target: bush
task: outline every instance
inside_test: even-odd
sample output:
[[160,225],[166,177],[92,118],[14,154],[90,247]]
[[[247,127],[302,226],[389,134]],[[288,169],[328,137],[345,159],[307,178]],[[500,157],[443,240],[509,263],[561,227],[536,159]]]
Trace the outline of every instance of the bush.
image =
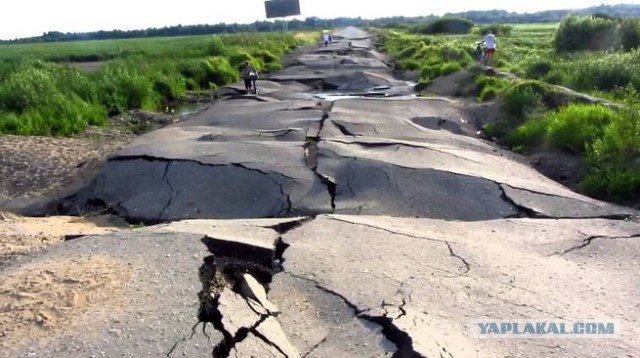
[[440,48],[440,59],[444,61],[453,61],[462,63],[467,64],[473,63],[473,58],[465,49],[458,47],[447,45]]
[[417,52],[418,50],[416,46],[409,46],[400,52],[397,57],[400,58],[410,58],[414,56]]
[[545,139],[547,144],[552,148],[559,149],[579,154],[583,153],[599,138],[603,136],[604,128],[611,123],[616,120],[617,114],[612,110],[599,105],[572,104],[555,112],[549,113],[546,117],[547,126]]
[[459,63],[455,62],[447,62],[449,63],[444,63],[440,68],[440,76],[445,76],[454,72],[458,71],[462,69],[462,67]]
[[565,84],[579,90],[591,90],[610,91],[630,85],[634,86],[636,89],[640,89],[640,50],[635,50],[629,53],[622,53],[610,54],[606,56],[591,54],[584,55],[579,57],[570,63],[566,63],[560,66],[566,74],[564,78]]
[[[6,74],[5,81],[0,84],[0,132],[13,134],[62,135],[70,135],[82,130],[89,124],[104,124],[106,119],[106,111],[99,105],[89,102],[84,98],[78,95],[74,90],[85,89],[90,92],[87,86],[86,76],[76,70],[58,65],[39,61],[26,61],[19,65],[12,67],[12,72]],[[90,98],[91,94],[87,92],[86,97]]]
[[[107,117],[131,109],[157,110],[187,91],[215,88],[238,80],[240,70],[231,64],[239,64],[247,59],[259,68],[273,70],[280,67],[279,57],[287,50],[305,41],[288,34],[241,34],[237,35],[218,35],[204,41],[200,38],[180,39],[186,44],[193,43],[195,47],[181,49],[182,44],[174,45],[175,40],[156,39],[143,43],[137,40],[133,41],[142,47],[134,49],[128,41],[118,42],[118,47],[126,42],[129,49],[122,53],[109,52],[108,56],[123,57],[111,62],[97,71],[89,73],[70,66],[35,60],[0,61],[0,133],[51,135],[71,135],[82,130],[88,125],[101,125],[106,123]],[[78,56],[76,48],[66,47],[61,44],[48,58],[90,58],[94,56],[107,56],[104,49],[88,51],[84,50]]]
[[434,79],[440,76],[441,74],[441,69],[440,65],[436,64],[432,65],[427,65],[423,67],[422,68],[420,72],[420,77],[421,79],[430,80]]
[[50,105],[35,109],[31,109],[19,114],[13,113],[0,113],[0,130],[4,133],[26,135],[32,135],[67,136],[84,130],[87,125],[104,125],[106,122],[106,114],[104,109],[99,105],[87,103],[75,95],[70,95],[54,94]]
[[490,100],[497,96],[503,89],[509,85],[509,81],[505,79],[492,76],[488,76],[481,74],[473,79],[479,93],[479,101],[483,102]]
[[531,118],[508,135],[505,141],[510,146],[520,146],[528,149],[544,145],[546,147],[578,154],[584,154],[597,140],[603,136],[604,130],[609,124],[616,120],[617,115],[615,111],[599,105],[572,104],[568,106],[536,118]]
[[493,34],[503,36],[508,36],[512,33],[513,27],[508,25],[500,24],[488,24],[490,25],[485,25],[480,27],[475,30],[476,34],[481,35],[486,35],[490,30]]
[[529,78],[540,79],[548,75],[551,71],[553,66],[551,61],[547,60],[539,60],[532,63],[527,67],[526,72],[526,76]]
[[417,33],[430,35],[439,34],[467,34],[470,32],[474,25],[470,20],[458,18],[440,18],[442,19],[435,20],[425,25],[421,26],[414,30]]
[[570,52],[586,50],[607,50],[616,46],[617,42],[617,35],[618,23],[613,20],[590,17],[583,17],[569,16],[561,22],[555,36],[554,43],[556,51],[561,52]]
[[210,89],[214,85],[218,86],[227,84],[238,80],[239,76],[238,69],[234,69],[226,58],[216,56],[206,59],[200,59],[184,61],[178,64],[179,72],[185,77],[192,80],[198,85],[198,89]]
[[260,70],[275,71],[281,69],[282,65],[279,57],[266,50],[260,50],[253,53],[252,57],[261,61],[257,68]]
[[633,171],[626,169],[602,170],[594,169],[586,175],[580,184],[583,191],[587,194],[594,197],[606,200],[612,200],[622,202],[636,199],[640,192],[640,172]]
[[525,151],[530,149],[539,147],[544,145],[544,139],[548,124],[548,119],[544,117],[539,118],[532,118],[528,120],[523,124],[515,129],[505,134],[503,141],[505,144],[513,148],[517,148],[520,151]]
[[396,63],[396,68],[400,70],[412,71],[419,70],[421,67],[420,63],[416,60],[414,59],[409,59],[407,60],[398,60]]
[[524,119],[540,111],[540,109],[544,107],[541,95],[530,86],[515,85],[505,90],[504,97],[503,110],[511,116],[520,119]]
[[601,131],[601,135],[587,147],[588,158],[595,163],[600,163],[600,167],[605,163],[611,167],[629,168],[635,165],[634,169],[640,170],[640,163],[637,162],[640,157],[640,115],[637,108],[631,107],[619,111],[609,121],[606,127]]
[[604,128],[600,137],[587,147],[587,157],[590,169],[587,175],[581,184],[586,193],[600,198],[621,201],[638,198],[640,191],[640,110],[630,102],[626,108],[619,110]]
[[431,84],[431,80],[430,79],[426,79],[422,78],[424,79],[420,79],[416,85],[415,88],[416,91],[422,91],[427,89]]
[[154,83],[153,87],[156,92],[160,94],[161,97],[167,101],[170,101],[175,99],[182,95],[186,92],[186,81],[182,77],[175,75],[166,75],[160,74],[154,79]]
[[566,151],[587,156],[587,174],[580,184],[583,191],[589,195],[604,199],[623,202],[640,197],[640,110],[632,104],[620,110],[615,110],[598,105],[572,104],[555,112],[550,112],[542,116],[531,118],[519,126],[514,126],[513,122],[499,122],[485,128],[486,132],[497,137],[504,143],[518,151],[535,149],[543,146],[549,148]]
[[101,78],[99,79],[100,95],[99,101],[108,111],[110,115],[121,113],[127,110],[139,108],[149,110],[153,110],[159,107],[162,99],[158,93],[154,90],[154,84],[150,77],[142,75],[136,71],[121,64],[107,67],[101,73]]
[[498,91],[495,87],[491,86],[483,88],[480,94],[479,99],[481,102],[485,102],[492,99],[496,97]]
[[221,37],[217,35],[213,35],[213,37],[209,43],[207,49],[207,53],[212,56],[220,56],[224,55],[226,51],[226,47]]
[[626,51],[638,48],[640,45],[640,19],[635,18],[625,20],[621,23],[619,31],[620,33],[620,40],[622,48]]

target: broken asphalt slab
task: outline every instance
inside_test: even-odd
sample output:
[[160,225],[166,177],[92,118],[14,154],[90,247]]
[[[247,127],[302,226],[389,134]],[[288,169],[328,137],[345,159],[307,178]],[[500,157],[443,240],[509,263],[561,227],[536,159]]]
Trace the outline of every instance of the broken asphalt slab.
[[[492,146],[476,139],[470,140],[456,133],[464,133],[471,136],[478,130],[475,115],[454,101],[442,98],[422,98],[402,97],[384,99],[342,99],[334,102],[329,113],[329,124],[335,123],[343,126],[353,135],[359,135],[395,139],[409,139],[434,143],[444,143],[477,150],[494,150]],[[336,131],[326,131],[331,127],[326,127],[322,137],[331,137]]]
[[[91,263],[92,258],[98,257],[122,267],[122,275],[117,277],[104,276],[93,266],[85,265],[83,269],[94,276],[92,281],[75,288],[73,272],[66,270],[59,283],[65,291],[53,300],[65,315],[63,327],[40,325],[25,319],[24,327],[3,327],[0,357],[83,357],[96,356],[119,357],[152,357],[177,356],[200,357],[211,356],[214,347],[225,338],[211,323],[197,320],[203,304],[198,298],[203,290],[202,273],[213,246],[217,259],[232,265],[240,262],[251,262],[256,266],[272,269],[282,250],[278,244],[279,232],[300,225],[304,218],[288,219],[234,220],[226,221],[188,221],[99,236],[81,238],[12,260],[0,269],[0,277],[12,277],[28,267],[47,267],[51,263],[77,261]],[[118,289],[108,293],[109,300],[100,302],[90,300],[85,304],[66,308],[62,299],[70,292],[82,298],[114,280]],[[245,298],[238,297],[229,287],[224,290],[226,297],[233,301],[241,299],[241,307],[234,305],[227,313],[227,319],[240,320],[241,313],[247,317],[248,327],[261,319],[261,315],[248,307]],[[278,332],[277,325],[265,319],[265,326],[255,331],[262,337],[271,337],[285,349],[284,333]],[[263,256],[243,256],[243,261],[235,256],[245,248],[254,245],[260,250],[270,249],[272,262],[267,263]],[[0,299],[4,299],[16,293],[0,291]],[[41,294],[28,288],[21,295]],[[20,301],[13,309],[21,309],[24,302]],[[37,287],[35,276],[30,287]],[[49,291],[58,287],[48,286]]]
[[[281,307],[287,298],[277,298],[281,289],[294,296],[302,290],[298,305],[308,305],[310,294],[305,292],[315,286],[318,295],[330,294],[350,307],[353,317],[382,324],[391,339],[410,356],[439,357],[493,357],[516,356],[539,357],[572,356],[633,356],[640,348],[640,325],[637,320],[638,285],[633,279],[640,269],[637,258],[640,247],[640,225],[631,222],[600,220],[576,220],[512,219],[477,222],[455,222],[427,219],[409,219],[374,216],[330,216],[323,216],[284,235],[283,240],[291,245],[285,253],[285,279],[276,278],[271,286],[273,301]],[[537,320],[542,318],[576,320],[602,317],[621,320],[621,338],[606,342],[598,339],[475,339],[470,336],[470,326],[474,320],[501,319]],[[314,317],[308,317],[305,310],[297,307],[289,313],[285,308],[283,315],[288,320],[287,329],[293,332],[304,332],[302,342],[308,345],[318,341],[326,332]],[[317,331],[306,329],[311,324]]]
[[[335,199],[336,213],[355,214],[374,214],[397,213],[401,216],[411,216],[450,219],[479,220],[509,217],[520,215],[543,217],[586,218],[590,217],[623,218],[638,214],[634,210],[598,201],[578,194],[547,178],[528,166],[503,156],[498,152],[486,152],[467,149],[454,143],[447,145],[366,137],[329,138],[318,143],[318,173],[337,182]],[[472,143],[476,139],[461,137]]]
[[145,146],[133,147],[116,158],[112,158],[100,172],[91,191],[91,200],[104,202],[121,216],[140,221],[153,222],[197,218],[250,218],[291,216],[331,211],[331,195],[318,177],[305,166],[303,143],[289,142],[213,142],[193,141],[189,142],[173,141],[161,146],[149,147]]
[[[0,270],[4,278],[29,265],[46,265],[52,261],[101,255],[117,261],[132,273],[122,281],[123,291],[112,297],[113,302],[124,299],[121,309],[104,311],[98,305],[85,312],[69,311],[66,330],[52,330],[45,339],[2,347],[1,357],[46,356],[84,357],[93,355],[143,357],[174,356],[259,357],[324,357],[507,356],[631,356],[640,349],[637,282],[629,278],[639,275],[640,223],[599,219],[579,220],[511,219],[471,222],[377,216],[321,215],[314,219],[196,220],[154,226],[129,232],[78,239],[17,259]],[[605,345],[603,340],[533,339],[492,340],[470,337],[471,321],[486,319],[542,319],[586,319],[599,316],[622,321],[621,337]],[[237,292],[232,275],[249,273],[267,288],[267,299],[282,312],[274,316],[256,300]],[[272,240],[276,258],[284,262],[282,272],[251,259],[228,255],[251,242],[263,250]],[[233,243],[216,254],[211,253],[221,241]],[[285,250],[276,248],[280,238],[289,246]],[[261,279],[258,268],[270,271]]]
[[[202,235],[125,232],[106,236],[93,236],[62,243],[40,252],[19,258],[0,269],[0,277],[10,277],[33,265],[46,268],[51,262],[63,262],[77,260],[90,263],[92,257],[102,257],[122,267],[129,275],[115,278],[121,290],[106,293],[110,299],[103,302],[90,301],[84,306],[67,306],[61,298],[71,294],[80,297],[93,294],[92,287],[108,284],[94,266],[87,266],[84,270],[91,275],[95,275],[92,281],[77,286],[72,284],[74,277],[71,272],[65,272],[60,287],[48,286],[47,290],[60,289],[60,295],[53,302],[64,319],[62,326],[44,327],[27,323],[18,329],[7,332],[3,330],[3,339],[0,357],[10,358],[23,357],[163,357],[177,344],[174,350],[177,356],[202,357],[212,353],[209,339],[217,340],[221,337],[210,327],[204,332],[202,325],[196,327],[199,302],[195,298],[202,287],[197,274],[203,258],[208,252],[201,241]],[[20,335],[25,326],[31,330],[29,334]],[[26,294],[38,294],[27,289]],[[31,282],[37,282],[38,278],[32,277]]]

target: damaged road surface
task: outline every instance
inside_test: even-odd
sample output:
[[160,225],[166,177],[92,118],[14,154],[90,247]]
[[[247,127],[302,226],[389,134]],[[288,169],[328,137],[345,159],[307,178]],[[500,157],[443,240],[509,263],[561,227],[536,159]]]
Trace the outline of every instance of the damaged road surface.
[[[455,101],[443,98],[419,98],[396,95],[411,86],[394,79],[388,58],[376,51],[372,42],[357,30],[349,29],[337,36],[340,40],[329,47],[310,49],[287,67],[270,75],[270,81],[262,81],[260,96],[243,96],[237,86],[224,87],[220,93],[225,96],[213,106],[181,122],[144,135],[131,145],[109,158],[93,182],[83,190],[57,205],[61,212],[75,215],[104,210],[114,213],[133,222],[157,223],[176,220],[286,217],[334,213],[406,216],[470,221],[518,217],[549,217],[578,218],[591,217],[624,218],[638,214],[632,210],[596,201],[577,194],[514,159],[512,155],[474,136],[479,122],[474,113]],[[332,96],[348,98],[333,101],[317,99]],[[367,99],[362,97],[375,93],[385,98]]]
[[[636,357],[640,351],[640,226],[636,211],[584,197],[541,175],[511,154],[475,137],[479,118],[452,99],[407,97],[410,84],[394,79],[389,59],[377,51],[368,34],[356,29],[346,29],[333,36],[338,42],[328,47],[316,47],[290,60],[284,69],[259,82],[260,95],[247,97],[237,85],[220,88],[221,100],[184,121],[141,136],[135,143],[110,157],[92,183],[57,205],[60,212],[75,214],[106,211],[148,226],[115,234],[79,238],[13,259],[0,266],[0,357],[250,357],[325,358],[348,357]],[[620,321],[622,329],[616,339],[567,339],[563,337],[504,339],[476,339],[471,334],[475,320],[581,320],[602,318]]]
[[[636,278],[640,271],[640,223],[600,219],[505,219],[469,222],[376,216],[321,215],[315,218],[228,220],[192,220],[154,226],[124,233],[76,239],[28,256],[1,269],[1,277],[14,277],[35,264],[47,268],[50,263],[83,260],[90,262],[94,256],[118,263],[127,273],[117,277],[118,286],[105,302],[89,302],[83,312],[68,308],[64,329],[32,321],[6,327],[0,357],[182,357],[470,357],[530,356],[535,357],[620,357],[633,356],[640,350],[639,295]],[[622,329],[617,339],[478,339],[470,337],[471,321],[486,319],[585,319],[602,316],[620,321]],[[107,284],[98,276],[82,285],[68,288],[80,296],[93,285]],[[26,289],[18,296],[2,289],[0,299],[30,296],[38,292]],[[59,285],[74,285],[69,271]],[[12,304],[25,307],[20,298]],[[97,268],[87,266],[88,273]]]

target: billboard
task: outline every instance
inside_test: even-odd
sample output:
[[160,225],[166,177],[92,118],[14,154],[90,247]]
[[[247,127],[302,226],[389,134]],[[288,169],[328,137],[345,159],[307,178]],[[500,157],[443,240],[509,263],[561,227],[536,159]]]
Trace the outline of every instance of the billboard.
[[278,18],[283,17],[301,15],[299,0],[270,0],[265,2],[266,14],[267,18]]

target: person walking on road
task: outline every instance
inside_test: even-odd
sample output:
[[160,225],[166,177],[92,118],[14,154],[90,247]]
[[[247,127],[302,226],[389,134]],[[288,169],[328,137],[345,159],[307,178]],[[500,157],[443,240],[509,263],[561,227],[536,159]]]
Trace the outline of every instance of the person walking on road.
[[484,38],[484,41],[481,43],[485,45],[485,49],[484,64],[486,65],[493,61],[493,55],[494,57],[496,50],[496,38],[492,31],[488,31]]
[[257,89],[256,82],[258,77],[257,74],[257,70],[251,65],[249,61],[246,61],[243,67],[242,72],[242,76],[244,80],[245,89],[248,94],[257,94]]
[[325,47],[327,47],[331,41],[331,37],[330,34],[326,33],[324,33],[323,36],[323,40]]

